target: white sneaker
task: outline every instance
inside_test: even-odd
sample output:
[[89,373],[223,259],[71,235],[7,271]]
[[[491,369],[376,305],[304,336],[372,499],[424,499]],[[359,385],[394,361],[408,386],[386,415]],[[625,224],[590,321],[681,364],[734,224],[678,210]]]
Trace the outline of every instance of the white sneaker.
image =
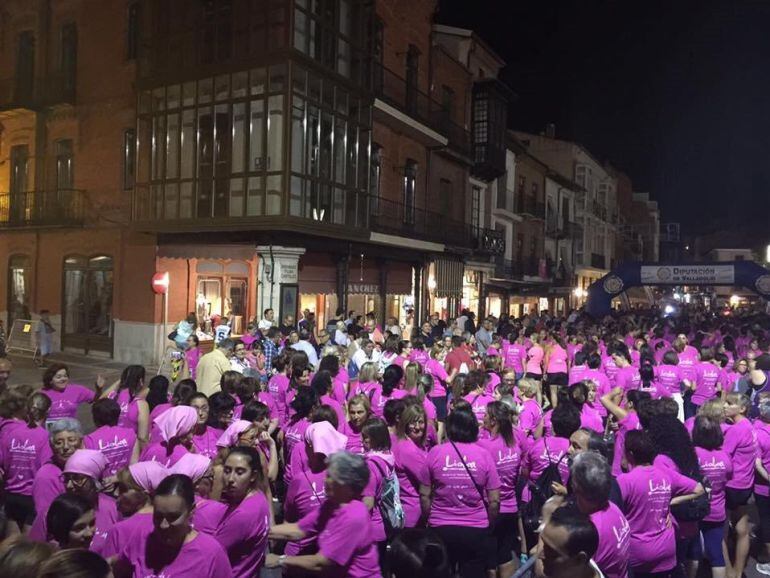
[[756,569],[759,573],[770,576],[770,563],[757,563],[756,565]]

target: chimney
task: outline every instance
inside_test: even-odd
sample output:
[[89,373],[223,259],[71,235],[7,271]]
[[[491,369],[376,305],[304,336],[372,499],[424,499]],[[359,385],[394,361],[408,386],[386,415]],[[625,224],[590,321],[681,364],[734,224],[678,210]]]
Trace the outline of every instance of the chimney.
[[556,127],[554,123],[549,123],[546,125],[545,132],[545,136],[548,138],[554,139],[556,135]]

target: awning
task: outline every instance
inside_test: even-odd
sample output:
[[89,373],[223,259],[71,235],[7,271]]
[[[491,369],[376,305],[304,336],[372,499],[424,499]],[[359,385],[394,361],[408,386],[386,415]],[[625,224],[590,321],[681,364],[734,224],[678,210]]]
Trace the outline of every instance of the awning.
[[385,266],[387,267],[386,284],[386,293],[392,295],[412,295],[413,272],[412,264],[401,262],[390,262]]
[[436,285],[435,296],[442,298],[456,298],[461,299],[463,295],[463,286],[464,262],[445,259],[435,259],[435,279]]

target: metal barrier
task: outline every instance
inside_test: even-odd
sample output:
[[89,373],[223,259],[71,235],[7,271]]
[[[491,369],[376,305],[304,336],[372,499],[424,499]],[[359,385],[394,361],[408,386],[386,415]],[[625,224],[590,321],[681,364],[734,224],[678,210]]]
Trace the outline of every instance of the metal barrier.
[[531,556],[516,572],[513,576],[513,578],[535,578],[535,564],[537,559],[536,556]]

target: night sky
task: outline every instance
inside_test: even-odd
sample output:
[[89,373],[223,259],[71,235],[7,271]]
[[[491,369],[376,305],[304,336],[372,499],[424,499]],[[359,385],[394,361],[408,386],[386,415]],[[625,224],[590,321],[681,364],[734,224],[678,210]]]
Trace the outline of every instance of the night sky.
[[770,2],[690,0],[649,1],[627,0],[440,0],[439,22],[475,30],[508,62],[502,78],[519,96],[509,112],[509,127],[540,133],[548,122],[555,122],[558,137],[583,143],[600,159],[606,159],[630,175],[636,192],[648,192],[661,204],[663,222],[680,222],[684,230],[695,233],[730,227],[765,225],[761,230],[770,232],[770,117]]

